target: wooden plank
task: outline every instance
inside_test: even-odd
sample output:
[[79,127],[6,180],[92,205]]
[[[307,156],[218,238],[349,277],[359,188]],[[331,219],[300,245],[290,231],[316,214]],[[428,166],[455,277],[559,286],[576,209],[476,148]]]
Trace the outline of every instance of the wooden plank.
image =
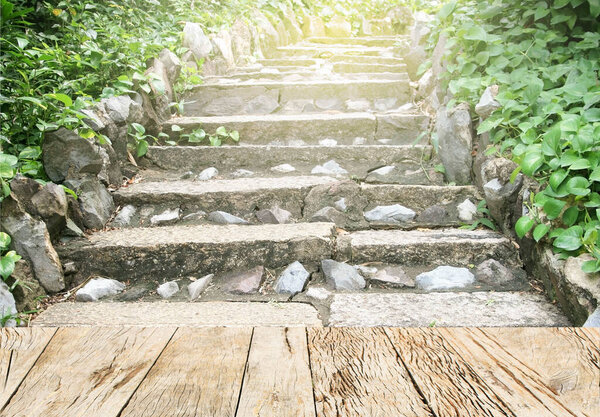
[[472,369],[436,330],[425,328],[384,328],[395,349],[430,406],[436,415],[457,417],[470,416],[487,416],[491,417],[513,415],[511,410],[479,376]]
[[391,343],[381,329],[355,328],[324,328],[322,329],[308,329],[309,349],[315,394],[315,398],[318,416],[361,416],[378,417],[401,416],[432,416],[431,411],[415,388],[405,367],[400,363]]
[[122,417],[142,416],[146,417],[159,416],[197,417],[234,416],[240,391],[252,333],[252,328],[209,328],[201,329],[179,328],[122,413]]
[[558,397],[559,401],[579,416],[598,416],[600,408],[600,330],[596,329],[568,328],[551,328],[547,329],[523,328],[516,329],[482,329],[487,336],[525,366],[537,374],[541,379]]
[[3,415],[36,417],[37,416],[101,416],[106,417],[117,416],[131,396],[175,331],[171,328],[141,328],[103,327],[101,328],[71,328],[58,330],[15,394],[6,407]]
[[44,350],[57,329],[51,328],[1,328],[0,333],[0,385],[2,389],[0,391],[0,410],[4,407],[10,398],[14,393],[35,362]]
[[[506,329],[451,328],[453,329],[438,328],[437,330],[454,348],[471,367],[502,400],[505,404],[509,405],[513,415],[522,417],[569,416],[582,416],[563,402],[558,394],[547,383],[542,376],[522,362],[503,347],[511,344],[511,334],[519,332],[516,328]],[[539,338],[541,343],[552,343],[553,335],[553,328],[537,328],[530,333],[535,339]],[[549,356],[543,350],[538,353],[544,358],[538,359],[550,362],[557,361],[557,357]],[[504,338],[503,344],[499,344],[496,338]]]
[[314,417],[315,413],[305,329],[301,328],[255,328],[253,336],[245,375],[237,413],[236,417],[266,417],[277,416]]

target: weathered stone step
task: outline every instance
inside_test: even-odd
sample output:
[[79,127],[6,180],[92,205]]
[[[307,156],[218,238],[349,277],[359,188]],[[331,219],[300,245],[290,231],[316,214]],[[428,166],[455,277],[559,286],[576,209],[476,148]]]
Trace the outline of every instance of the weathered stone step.
[[384,57],[388,56],[393,57],[393,52],[390,48],[357,46],[349,45],[330,45],[308,44],[295,45],[280,47],[274,52],[273,57],[278,58],[303,57],[308,58],[322,58],[326,59],[334,55],[362,56],[375,57]]
[[96,303],[61,303],[52,305],[35,319],[31,324],[32,326],[51,327],[108,326],[167,327],[202,327],[211,326],[244,327],[260,326],[265,327],[320,327],[322,323],[315,308],[308,304],[302,303],[230,302],[210,302],[196,303],[178,302],[170,303],[136,302],[124,302],[114,303],[98,302]]
[[204,116],[254,114],[271,114],[303,100],[310,100],[315,103],[314,111],[320,110],[325,111],[334,109],[348,100],[367,100],[382,103],[377,110],[386,111],[398,107],[408,101],[410,95],[409,80],[326,80],[312,81],[278,82],[267,82],[257,83],[253,82],[223,85],[205,85],[197,86],[186,98],[187,103],[184,109],[184,116]]
[[358,45],[367,46],[388,47],[392,47],[396,45],[396,43],[404,39],[408,39],[408,36],[384,36],[362,37],[339,38],[329,37],[312,37],[305,40],[306,42],[311,43],[334,45]]
[[70,285],[81,282],[91,276],[100,276],[125,281],[137,282],[147,277],[161,277],[171,279],[190,276],[199,277],[212,273],[249,269],[259,265],[269,268],[283,267],[297,260],[309,263],[332,257],[334,250],[334,225],[329,223],[299,223],[293,224],[250,226],[232,225],[169,226],[165,227],[124,229],[96,232],[86,238],[80,238],[55,246],[63,263],[74,262],[78,268],[77,273],[68,277]]
[[[382,183],[442,185],[441,175],[433,170],[434,161],[433,147],[418,145],[414,146],[358,145],[323,146],[279,146],[257,145],[241,145],[216,147],[204,146],[151,146],[144,160],[144,165],[182,174],[189,171],[196,175],[206,168],[215,166],[224,178],[232,178],[239,169],[250,170],[257,176],[267,172],[270,176],[278,175],[270,169],[285,164],[291,164],[296,170],[290,175],[309,175],[314,167],[331,160],[337,161],[348,173],[348,177]],[[393,166],[394,170],[382,176],[371,172],[384,166]]]
[[446,265],[459,266],[476,265],[488,259],[494,259],[507,265],[518,265],[520,262],[517,248],[508,238],[499,233],[486,230],[478,230],[444,229],[442,230],[415,230],[411,231],[393,230],[360,231],[339,236],[337,240],[338,256],[355,264],[359,263],[376,261],[404,265]]
[[304,68],[316,68],[328,62],[330,63],[351,64],[369,64],[392,65],[405,65],[404,60],[400,58],[376,56],[367,56],[343,54],[339,54],[324,58],[309,58],[293,57],[283,58],[261,59],[256,62],[264,67],[273,68],[299,67]]
[[330,310],[329,325],[334,327],[349,326],[369,327],[378,326],[403,327],[425,327],[429,326],[446,327],[550,327],[571,326],[568,321],[555,305],[551,304],[542,295],[518,292],[496,292],[450,293],[439,293],[418,294],[408,293],[366,294],[334,294]]
[[[342,145],[360,144],[411,145],[418,144],[417,140],[428,128],[429,118],[423,114],[397,113],[376,114],[359,112],[351,113],[320,113],[257,115],[243,115],[215,117],[189,117],[175,118],[166,122],[163,130],[175,139],[179,139],[179,134],[171,131],[171,125],[177,125],[183,129],[183,133],[188,133],[197,128],[201,128],[210,133],[215,132],[218,127],[223,126],[230,130],[238,130],[241,144],[269,144],[282,145],[315,144],[325,139],[331,139]],[[315,106],[310,102],[296,102],[297,106],[296,113],[300,113],[308,106]],[[353,101],[340,102],[340,106],[346,107],[353,105]],[[390,103],[380,102],[376,100],[373,105],[385,105]],[[245,110],[239,109],[240,114]]]
[[245,81],[254,80],[258,80],[282,82],[316,80],[321,80],[325,79],[332,80],[360,80],[367,79],[390,80],[407,80],[409,75],[405,72],[375,72],[371,73],[358,71],[353,73],[349,71],[344,73],[337,72],[325,73],[322,74],[299,67],[283,67],[290,70],[276,72],[272,72],[256,71],[248,68],[248,72],[244,72],[244,68],[240,68],[238,72],[231,73],[226,76],[210,76],[204,78],[207,83],[216,84],[236,84]]

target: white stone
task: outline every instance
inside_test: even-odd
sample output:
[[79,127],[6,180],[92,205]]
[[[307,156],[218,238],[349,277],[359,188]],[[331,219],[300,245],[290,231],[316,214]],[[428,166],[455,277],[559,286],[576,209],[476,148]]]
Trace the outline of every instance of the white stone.
[[214,274],[209,274],[195,281],[188,285],[188,290],[189,296],[191,301],[198,299],[203,292],[204,292],[211,282],[214,277]]
[[244,177],[250,177],[254,175],[254,172],[249,170],[243,169],[238,169],[232,173],[232,176],[237,178]]
[[365,145],[367,143],[367,139],[363,137],[355,137],[353,141],[353,145]]
[[180,219],[181,212],[179,208],[171,209],[166,210],[160,214],[152,216],[150,220],[151,224],[154,225],[169,224],[175,222]]
[[371,174],[375,174],[377,175],[384,176],[389,174],[395,170],[395,166],[386,166],[382,167],[372,171]]
[[459,219],[464,222],[472,222],[477,212],[477,206],[468,199],[465,200],[465,201],[457,206]]
[[[0,317],[6,317],[10,315],[17,315],[17,310],[15,300],[13,295],[10,291],[8,285],[4,281],[0,280]],[[16,327],[16,321],[11,318],[4,323],[4,327]]]
[[365,288],[366,282],[359,272],[353,266],[335,261],[331,260],[323,260],[321,263],[322,270],[327,282],[332,285],[337,290],[356,290]]
[[196,59],[203,59],[209,56],[213,49],[211,41],[204,33],[201,27],[196,23],[186,22],[183,32],[183,46],[188,48],[192,52]]
[[125,227],[130,225],[132,218],[136,212],[136,208],[132,205],[128,205],[123,207],[114,219],[112,223],[112,227]]
[[249,224],[249,222],[241,218],[225,212],[221,211],[211,212],[208,216],[208,220],[220,224]]
[[484,119],[490,116],[493,112],[501,107],[500,103],[494,99],[495,98],[498,88],[497,86],[491,86],[486,88],[475,108],[475,112]]
[[384,206],[378,206],[369,211],[364,213],[364,216],[367,221],[371,222],[398,223],[411,221],[417,215],[413,210],[397,204],[396,205]]
[[416,278],[416,284],[418,288],[428,291],[437,290],[445,290],[457,288],[463,288],[475,282],[475,276],[466,268],[460,268],[448,266],[440,266],[432,271],[420,274]]
[[101,278],[95,278],[91,280],[83,287],[77,291],[75,297],[76,301],[85,302],[90,302],[97,301],[102,298],[120,293],[125,289],[125,284],[122,283],[113,279]]
[[334,160],[330,160],[322,165],[319,165],[313,168],[311,172],[313,174],[340,175],[349,173],[344,169]]
[[213,178],[218,175],[218,171],[215,167],[211,167],[204,170],[198,175],[197,179],[203,181],[209,180]]
[[171,281],[160,285],[157,289],[157,293],[163,298],[166,299],[170,298],[175,295],[179,291],[179,287],[176,281]]
[[288,173],[296,171],[296,170],[292,165],[288,164],[282,164],[271,168],[271,171],[279,173]]
[[334,203],[334,207],[338,210],[342,212],[345,212],[347,209],[346,200],[345,198],[341,198]]
[[326,300],[330,295],[331,297],[331,292],[324,288],[320,287],[311,287],[307,290],[306,295],[307,297],[315,299],[322,301]]
[[336,146],[338,142],[336,140],[332,139],[324,139],[319,141],[319,145],[329,147]]
[[306,284],[310,276],[310,274],[300,262],[296,261],[288,266],[281,274],[277,280],[274,287],[276,293],[294,295],[301,292]]

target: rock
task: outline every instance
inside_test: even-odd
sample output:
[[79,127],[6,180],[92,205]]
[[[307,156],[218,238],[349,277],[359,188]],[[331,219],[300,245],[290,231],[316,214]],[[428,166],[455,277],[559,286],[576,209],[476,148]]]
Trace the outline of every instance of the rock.
[[393,108],[397,107],[397,105],[398,99],[393,97],[389,98],[378,98],[374,100],[373,105],[376,111],[383,112],[393,109]]
[[10,291],[8,285],[4,281],[0,280],[0,318],[7,320],[3,323],[2,327],[16,327],[16,320],[13,318],[7,319],[7,316],[11,315],[13,316],[17,314],[17,310],[15,300],[13,295]]
[[396,170],[395,166],[385,166],[374,170],[369,173],[369,175],[374,175],[380,177],[385,177],[391,174]]
[[277,207],[271,209],[267,209],[259,210],[256,214],[257,219],[264,224],[282,224],[291,223],[291,218],[292,214],[288,211]]
[[428,69],[421,77],[418,82],[417,92],[418,98],[426,98],[430,94],[434,87],[435,83],[432,69]]
[[277,280],[274,287],[275,292],[279,294],[287,294],[292,295],[302,292],[310,276],[310,274],[300,262],[296,261],[288,266],[281,274]]
[[326,29],[327,36],[334,37],[352,37],[352,25],[345,19],[341,15],[336,15],[325,25]]
[[194,212],[186,215],[181,219],[184,221],[196,221],[200,220],[206,216],[206,212],[205,212],[201,210],[196,212]]
[[341,212],[345,212],[347,209],[346,203],[346,199],[345,198],[341,198],[334,203],[334,207]]
[[173,89],[173,87],[169,81],[167,70],[163,63],[158,59],[153,59],[144,74],[150,78],[149,84],[152,91],[152,104],[157,116],[159,120],[163,121],[169,119],[171,116],[171,103],[175,100]]
[[363,36],[371,36],[373,35],[373,31],[371,23],[363,16],[361,18],[361,25],[360,34]]
[[[363,209],[368,203],[367,199],[362,191],[360,186],[355,181],[349,180],[345,180],[327,184],[320,185],[312,188],[304,200],[304,209],[303,213],[305,219],[310,219],[318,213],[318,216],[325,216],[335,221],[338,227],[353,229],[367,227],[367,223],[364,218],[363,213]],[[342,212],[336,205],[342,198],[345,208]],[[322,210],[328,206],[329,210]]]
[[324,164],[314,167],[311,173],[314,174],[337,175],[341,175],[349,173],[344,169],[334,160],[330,160]]
[[587,328],[600,328],[600,308],[597,308],[587,319],[583,325],[582,327]]
[[211,167],[204,169],[197,177],[198,180],[205,181],[209,180],[215,177],[219,174],[218,170],[214,167]]
[[163,299],[167,299],[173,297],[178,291],[179,293],[179,286],[177,282],[175,281],[171,281],[162,284],[157,288],[157,292]]
[[2,229],[11,236],[13,247],[19,255],[30,262],[36,278],[46,291],[54,293],[65,289],[62,267],[58,256],[51,242],[45,223],[35,219],[27,214],[12,194],[2,201],[0,218]]
[[457,288],[463,288],[474,283],[475,279],[474,275],[466,268],[459,268],[448,266],[440,266],[432,271],[420,274],[416,278],[416,282],[417,288],[428,291],[439,290],[445,290]]
[[366,220],[370,222],[377,222],[395,224],[412,221],[417,214],[412,210],[403,206],[396,204],[397,205],[383,206],[378,206],[364,214]]
[[125,284],[122,283],[113,279],[109,279],[100,277],[91,280],[83,287],[76,292],[75,297],[76,301],[85,302],[95,302],[102,298],[113,295],[117,295],[125,289]]
[[369,100],[365,99],[361,99],[357,100],[347,100],[345,103],[346,108],[348,111],[357,112],[366,112],[370,110],[371,108],[371,103]]
[[286,29],[289,34],[291,43],[297,43],[301,41],[303,37],[303,33],[296,19],[295,13],[290,8],[283,14],[283,18],[282,20],[284,25]]
[[278,45],[279,47],[286,46],[289,44],[289,36],[283,23],[283,22],[278,20],[274,26],[277,32],[279,37],[279,41]]
[[307,297],[322,301],[326,300],[330,295],[331,297],[331,292],[324,288],[320,287],[310,287],[306,292]]
[[231,36],[227,30],[221,30],[212,40],[213,44],[218,55],[222,57],[226,63],[229,70],[235,66],[235,59],[233,54],[231,42]]
[[319,145],[322,146],[330,147],[337,146],[337,141],[333,139],[324,139],[319,141]]
[[39,215],[45,222],[52,239],[55,239],[59,237],[66,224],[66,220],[68,209],[68,201],[64,189],[60,186],[53,183],[47,183],[43,188],[31,197],[31,204],[35,210],[33,214]]
[[172,209],[168,209],[157,215],[152,216],[150,220],[151,225],[156,226],[163,225],[167,225],[175,223],[180,219],[181,215],[181,211],[179,207]]
[[249,222],[243,219],[225,212],[221,211],[211,212],[208,216],[208,220],[215,223],[222,224],[249,224]]
[[133,217],[136,213],[136,208],[132,205],[127,205],[121,209],[112,222],[112,226],[119,228],[126,227],[130,225]]
[[260,287],[264,270],[264,266],[259,266],[250,270],[241,272],[233,272],[226,275],[220,280],[224,282],[223,289],[228,292],[234,294],[248,294],[257,292]]
[[444,165],[446,172],[446,177],[449,182],[454,182],[459,185],[468,184],[471,182],[471,170],[473,162],[472,154],[472,126],[468,103],[462,103],[449,111],[442,107],[438,111],[436,126],[436,130],[439,138],[440,157]]
[[43,186],[32,178],[29,178],[19,173],[10,182],[10,189],[13,194],[27,212],[31,214],[36,214],[37,210],[32,203],[31,198],[41,190]]
[[415,286],[414,280],[410,278],[402,268],[398,266],[390,266],[392,267],[387,267],[380,270],[371,277],[371,281],[376,284],[397,288],[409,287],[411,288]]
[[69,275],[73,275],[77,273],[78,271],[78,269],[75,263],[76,262],[68,262],[63,265],[64,270],[64,274],[65,276]]
[[345,104],[338,98],[333,97],[335,98],[324,98],[316,99],[314,103],[317,108],[321,110],[341,110]]
[[343,224],[345,218],[344,214],[334,208],[330,206],[328,206],[321,209],[315,213],[310,217],[310,222],[329,222],[339,224]]
[[378,271],[377,267],[373,267],[365,265],[355,265],[354,267],[357,269],[362,276],[368,278],[372,278]]
[[304,21],[302,29],[306,38],[315,37],[322,37],[326,36],[325,27],[324,23],[320,17],[307,15],[304,17]]
[[483,188],[488,208],[491,216],[501,227],[506,233],[513,233],[513,226],[521,215],[516,209],[520,194],[523,188],[524,180],[524,176],[519,173],[515,178],[514,182],[510,182],[510,177],[512,173],[517,166],[514,162],[504,158],[495,158],[483,163],[481,170],[481,179],[484,183]]
[[316,111],[316,109],[314,105],[314,101],[310,99],[293,99],[286,102],[283,106],[279,113],[286,114],[309,113]]
[[77,193],[79,205],[83,218],[84,226],[89,229],[103,229],[107,222],[110,218],[115,209],[112,197],[105,187],[95,178],[88,177],[80,180],[67,181],[65,184]]
[[244,108],[245,114],[271,114],[280,107],[279,102],[277,98],[272,95],[260,95],[248,100]]
[[333,285],[334,289],[344,291],[351,291],[365,288],[366,284],[364,279],[353,266],[343,263],[337,262],[333,260],[322,260],[321,266],[327,282],[332,285]]
[[103,105],[107,115],[114,123],[119,124],[123,124],[127,123],[130,119],[130,108],[134,102],[130,97],[125,95],[116,96],[101,100],[102,105]]
[[132,287],[127,290],[118,297],[118,301],[126,301],[124,302],[138,301],[150,293],[151,289],[147,287],[147,283],[146,285],[141,285]]
[[241,62],[252,56],[252,35],[249,27],[242,19],[237,18],[231,28],[231,45],[233,54],[237,62]]
[[425,46],[427,42],[428,36],[431,32],[428,21],[422,21],[417,18],[414,26],[412,27],[410,35],[411,48],[415,47],[419,45]]
[[422,223],[441,225],[448,221],[448,213],[444,207],[437,205],[426,208],[418,217],[417,220]]
[[296,170],[292,165],[288,164],[282,164],[271,168],[271,171],[279,173],[288,173],[296,171]]
[[46,296],[46,292],[35,277],[28,261],[22,259],[16,262],[13,272],[6,282],[10,287],[16,282],[18,281],[20,285],[17,285],[12,291],[15,300],[17,311],[23,312],[32,311],[38,309],[38,302]]
[[83,231],[74,221],[69,218],[67,218],[67,219],[64,231],[63,230],[63,235],[67,236],[76,237],[81,237],[85,236]]
[[189,296],[191,301],[197,300],[200,296],[206,289],[212,281],[214,274],[209,274],[195,281],[188,285],[188,290]]
[[423,62],[427,60],[428,56],[423,45],[418,45],[412,48],[404,58],[404,61],[406,65],[408,75],[412,81],[417,81],[418,77],[417,73],[420,66]]
[[472,222],[477,214],[477,208],[474,203],[467,199],[465,201],[457,206],[459,219],[464,222]]
[[514,274],[507,268],[499,262],[493,259],[490,259],[478,265],[475,271],[475,276],[477,280],[488,284],[494,285],[496,284],[503,285],[515,280]]
[[204,33],[202,29],[198,24],[186,21],[183,32],[183,46],[189,49],[197,60],[206,59],[212,51],[213,48],[210,40]]
[[448,39],[447,34],[441,32],[436,45],[432,53],[431,59],[432,63],[431,67],[436,84],[440,78],[446,67],[446,63],[444,60],[444,56],[446,52],[446,44]]
[[265,15],[257,10],[253,10],[251,17],[256,24],[259,30],[259,37],[260,47],[265,56],[269,57],[276,49],[280,43],[279,35],[277,31]]
[[494,99],[498,93],[499,87],[496,85],[492,85],[494,86],[487,87],[475,108],[475,112],[483,119],[489,117],[493,112],[501,107],[500,103],[499,103]]
[[243,169],[238,169],[232,173],[232,176],[236,178],[245,177],[250,177],[254,175],[254,172],[249,170]]
[[367,143],[367,139],[363,137],[357,137],[353,139],[353,145],[365,145]]
[[161,61],[165,68],[167,73],[168,79],[171,85],[175,83],[179,77],[182,68],[182,64],[180,59],[171,51],[165,47],[160,53],[158,59]]

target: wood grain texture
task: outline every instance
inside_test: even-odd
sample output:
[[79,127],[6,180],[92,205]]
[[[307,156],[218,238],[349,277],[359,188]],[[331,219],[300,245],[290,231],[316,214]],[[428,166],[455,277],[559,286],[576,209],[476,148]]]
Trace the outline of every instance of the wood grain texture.
[[505,329],[484,329],[486,335],[516,359],[533,372],[555,393],[559,401],[579,416],[594,417],[600,415],[600,330],[596,329],[568,328],[549,328],[545,329],[525,328],[518,328],[509,330]]
[[405,417],[416,416],[420,417],[433,415],[415,388],[405,368],[399,361],[397,355],[387,337],[381,329],[355,328],[325,328],[321,329],[308,329],[309,350],[313,377],[317,415],[325,417],[334,416],[381,417],[400,416]]
[[436,415],[452,417],[502,417],[514,415],[510,409],[480,377],[473,370],[435,329],[421,328],[384,328],[396,351],[424,396],[427,402]]
[[305,329],[301,328],[255,328],[253,336],[245,375],[237,413],[236,417],[270,417],[274,416],[287,417],[314,417],[315,413]]
[[[513,414],[519,417],[578,416],[576,412],[568,406],[564,404],[557,394],[547,383],[542,376],[523,363],[503,347],[512,345],[510,334],[518,329],[479,329],[457,328],[449,329],[439,328],[439,332],[454,348],[472,368],[494,391],[501,398],[504,403],[509,405]],[[552,338],[551,329],[544,329],[538,328],[535,333],[535,337],[552,344]],[[557,360],[553,357],[542,352],[545,361],[551,362]],[[503,344],[498,343],[497,337],[503,338]]]
[[122,413],[122,417],[142,416],[147,417],[163,416],[168,417],[219,417],[234,417],[240,391],[252,333],[252,328],[209,328],[201,329],[179,328]]
[[117,416],[147,373],[175,330],[167,328],[79,328],[59,329],[52,339],[4,410],[2,415],[14,417],[59,416],[79,417],[98,416],[106,417]]
[[43,351],[56,331],[54,328],[40,328],[36,329],[24,328],[1,328],[0,333],[0,410],[5,406],[8,401]]

